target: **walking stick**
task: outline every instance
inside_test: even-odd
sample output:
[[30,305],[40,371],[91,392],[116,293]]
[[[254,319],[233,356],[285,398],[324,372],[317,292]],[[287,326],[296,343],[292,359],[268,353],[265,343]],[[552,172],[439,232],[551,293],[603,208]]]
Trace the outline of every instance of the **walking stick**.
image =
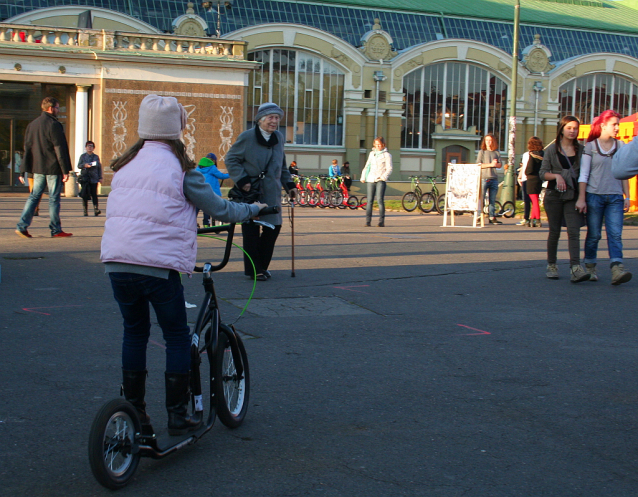
[[291,219],[291,260],[292,264],[291,277],[295,277],[294,254],[294,199],[290,199]]

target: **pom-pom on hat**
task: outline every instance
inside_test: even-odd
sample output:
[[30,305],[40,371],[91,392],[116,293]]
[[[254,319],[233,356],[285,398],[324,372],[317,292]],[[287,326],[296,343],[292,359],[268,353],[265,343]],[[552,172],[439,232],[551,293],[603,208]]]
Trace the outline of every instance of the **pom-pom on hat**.
[[145,97],[140,105],[139,114],[138,134],[140,138],[145,139],[156,140],[160,139],[173,140],[180,139],[182,130],[186,127],[187,114],[185,110],[175,97],[163,97],[151,94]]
[[259,122],[260,119],[268,115],[273,114],[277,114],[281,117],[283,117],[284,113],[282,109],[275,103],[268,102],[262,104],[258,109],[258,111],[255,117],[255,122]]

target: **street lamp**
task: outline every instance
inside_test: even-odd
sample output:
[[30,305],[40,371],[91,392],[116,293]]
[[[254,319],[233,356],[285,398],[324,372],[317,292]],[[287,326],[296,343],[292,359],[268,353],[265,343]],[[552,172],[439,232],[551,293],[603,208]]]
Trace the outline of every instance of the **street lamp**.
[[505,176],[501,200],[503,204],[508,201],[515,202],[515,161],[516,157],[515,150],[516,128],[516,110],[517,88],[518,52],[519,30],[520,6],[520,0],[516,0],[514,22],[513,44],[511,92],[511,98],[509,124],[508,149],[508,167]]
[[534,131],[533,135],[537,137],[537,127],[538,105],[540,92],[544,91],[545,89],[540,81],[536,81],[532,88],[535,93],[535,99],[534,122]]
[[[378,123],[379,101],[379,90],[380,82],[384,81],[388,78],[384,74],[382,70],[374,71],[373,77],[376,84],[375,112],[374,131],[374,135],[373,139],[378,136]],[[382,61],[379,62],[382,63]]]

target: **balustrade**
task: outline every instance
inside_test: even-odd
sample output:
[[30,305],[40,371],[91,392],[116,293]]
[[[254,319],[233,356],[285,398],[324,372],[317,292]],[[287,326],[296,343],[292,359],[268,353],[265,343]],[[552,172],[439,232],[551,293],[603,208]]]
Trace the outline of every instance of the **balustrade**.
[[49,27],[0,23],[0,45],[44,45],[53,46],[57,49],[76,50],[89,49],[93,51],[128,52],[167,54],[178,54],[182,56],[194,55],[220,58],[245,59],[246,43],[241,41],[223,40],[217,38],[178,36],[166,34],[157,34],[133,33],[118,31]]

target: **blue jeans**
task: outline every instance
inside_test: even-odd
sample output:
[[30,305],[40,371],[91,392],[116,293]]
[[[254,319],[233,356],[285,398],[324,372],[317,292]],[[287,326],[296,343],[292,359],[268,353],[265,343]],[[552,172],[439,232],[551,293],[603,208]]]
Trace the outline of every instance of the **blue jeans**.
[[384,198],[386,186],[386,181],[379,181],[377,182],[367,182],[367,195],[366,218],[366,222],[370,224],[372,217],[374,200],[376,193],[379,209],[379,223],[384,222],[385,214],[385,209]]
[[498,179],[488,179],[483,181],[483,199],[489,192],[489,209],[488,211],[490,219],[495,218],[495,206],[496,198],[498,191],[499,184]]
[[49,208],[50,222],[49,226],[52,235],[62,232],[60,220],[60,198],[62,179],[61,175],[55,175],[33,174],[33,188],[25,204],[20,220],[17,225],[17,229],[21,231],[26,231],[31,224],[34,213],[39,203],[44,191],[45,185],[48,185],[49,195]]
[[109,275],[115,299],[119,306],[123,319],[124,330],[122,350],[122,366],[124,370],[140,371],[146,369],[146,351],[151,329],[149,303],[152,304],[166,344],[166,373],[187,373],[190,369],[190,353],[191,339],[187,319],[183,289],[179,273],[171,269],[168,279],[132,273],[124,273],[114,272]]
[[622,240],[622,234],[624,211],[624,196],[619,194],[605,195],[586,193],[587,213],[587,234],[585,242],[585,252],[584,263],[596,263],[598,244],[602,236],[601,232],[604,217],[605,228],[607,236],[608,250],[611,263],[618,262],[623,263]]

